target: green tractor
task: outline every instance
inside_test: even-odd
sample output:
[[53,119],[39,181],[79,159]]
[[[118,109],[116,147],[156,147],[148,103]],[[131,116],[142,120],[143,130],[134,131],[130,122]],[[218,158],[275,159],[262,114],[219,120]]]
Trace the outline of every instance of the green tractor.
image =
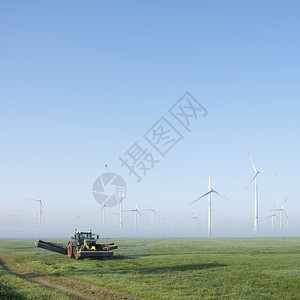
[[99,239],[99,235],[92,234],[92,231],[88,232],[81,232],[75,230],[75,234],[68,243],[67,252],[69,258],[75,257],[77,259],[81,259],[87,257],[104,257],[113,256],[113,252],[110,250],[114,250],[119,247],[113,243],[107,244],[97,244],[97,239]]
[[61,244],[56,244],[58,243],[44,241],[39,239],[35,242],[35,246],[41,248],[51,251],[66,255],[67,254],[69,258],[75,257],[77,259],[81,259],[86,257],[93,258],[110,257],[114,255],[112,251],[118,248],[117,244],[112,243],[108,244],[97,244],[97,239],[99,239],[99,235],[92,234],[92,231],[88,232],[80,232],[75,229],[75,233],[73,237],[69,240],[67,248]]

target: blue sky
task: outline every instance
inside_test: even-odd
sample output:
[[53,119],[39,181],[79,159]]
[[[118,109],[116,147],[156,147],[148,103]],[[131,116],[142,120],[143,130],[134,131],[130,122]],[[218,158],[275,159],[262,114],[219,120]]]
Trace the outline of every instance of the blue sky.
[[[49,2],[29,1],[13,1],[0,4],[1,56],[0,79],[0,144],[0,220],[1,236],[68,236],[74,227],[93,228],[101,234],[108,236],[207,236],[207,199],[201,200],[194,208],[188,204],[207,190],[207,165],[211,166],[213,184],[216,190],[232,199],[233,204],[213,197],[215,236],[241,235],[248,236],[252,234],[254,207],[254,185],[245,192],[245,187],[254,174],[247,154],[250,152],[257,167],[265,171],[279,173],[279,177],[265,176],[259,180],[260,201],[259,207],[262,236],[271,234],[269,223],[263,224],[264,219],[274,204],[280,207],[285,197],[289,197],[286,207],[291,227],[285,234],[297,234],[299,230],[299,166],[299,77],[300,73],[299,52],[300,44],[299,3],[295,1],[197,1],[107,2],[53,1]],[[208,115],[195,123],[190,133],[184,132],[184,139],[138,184],[120,164],[119,158],[135,141],[143,139],[143,134],[162,116],[168,116],[168,110],[188,90],[208,111]],[[132,216],[125,215],[123,231],[118,230],[111,214],[115,210],[107,211],[108,225],[106,229],[101,228],[100,206],[93,198],[91,191],[94,180],[105,171],[103,165],[109,163],[109,171],[121,174],[128,183],[128,194],[124,202],[124,208],[133,208],[142,196],[141,208],[155,207],[164,218],[163,229],[149,230],[151,216],[145,211],[138,233],[133,231]],[[28,197],[38,197],[46,193],[43,233],[39,233],[33,217],[36,204],[24,199]],[[190,231],[191,220],[189,214],[193,208],[200,210],[196,233]],[[238,233],[232,233],[232,224],[236,219],[240,225]],[[75,224],[74,219],[79,211],[82,216],[80,224]],[[19,213],[17,221],[8,215]]]

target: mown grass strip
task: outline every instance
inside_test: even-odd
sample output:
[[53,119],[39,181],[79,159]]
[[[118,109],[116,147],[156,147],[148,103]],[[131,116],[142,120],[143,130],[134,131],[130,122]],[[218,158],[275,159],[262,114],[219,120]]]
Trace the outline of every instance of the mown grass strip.
[[0,300],[9,299],[13,300],[34,299],[52,299],[56,300],[57,299],[59,300],[76,299],[63,293],[50,289],[44,287],[38,284],[25,279],[12,273],[6,269],[0,261]]

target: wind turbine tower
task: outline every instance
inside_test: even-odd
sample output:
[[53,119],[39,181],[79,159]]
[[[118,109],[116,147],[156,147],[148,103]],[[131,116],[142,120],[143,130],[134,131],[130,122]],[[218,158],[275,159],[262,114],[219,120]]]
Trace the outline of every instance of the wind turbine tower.
[[158,218],[159,222],[159,227],[161,230],[162,226],[163,218],[160,214]]
[[208,192],[204,194],[189,204],[192,204],[199,200],[208,195],[209,196],[208,205],[208,236],[210,239],[211,235],[211,230],[212,226],[211,217],[212,210],[211,205],[211,194],[214,193],[231,202],[232,202],[230,199],[222,195],[216,191],[212,189],[211,181],[210,168],[208,173],[209,177]]
[[280,221],[280,219],[275,213],[275,209],[274,208],[269,211],[272,211],[272,214],[266,218],[264,219],[266,220],[270,218],[272,218],[272,233],[274,230],[274,217],[278,218]]
[[198,219],[198,211],[195,211],[193,214],[193,228],[192,226],[194,232],[196,229],[196,222]]
[[119,204],[119,210],[120,224],[120,229],[122,229],[122,204],[123,198],[121,198]]
[[284,209],[284,207],[288,198],[287,196],[281,208],[279,209],[275,209],[275,211],[279,211],[280,213],[280,233],[282,230],[282,214],[283,212],[285,216],[287,221],[287,223],[289,219]]
[[121,230],[123,226],[122,217],[122,203],[126,195],[127,189],[123,188],[116,187],[115,192],[116,190],[116,195],[119,201],[119,212],[120,228]]
[[138,208],[139,208],[140,203],[142,201],[139,201],[139,202],[136,206],[135,209],[127,210],[125,211],[130,211],[135,212],[135,231],[137,228],[137,222],[138,214],[142,219],[142,216]]
[[248,155],[251,161],[253,168],[255,172],[254,176],[246,188],[247,189],[251,183],[255,180],[255,199],[254,223],[254,234],[257,234],[258,228],[258,176],[259,174],[274,175],[279,175],[277,174],[271,174],[263,172],[257,170],[250,155],[250,153],[248,153]]
[[152,224],[152,231],[154,228],[154,224],[155,216],[157,216],[157,214],[154,208],[149,208],[151,209],[145,209],[143,210],[152,211],[152,221],[151,226]]
[[99,211],[99,213],[102,209],[102,224],[104,228],[105,226],[105,208],[108,207],[106,204],[103,204],[103,205]]

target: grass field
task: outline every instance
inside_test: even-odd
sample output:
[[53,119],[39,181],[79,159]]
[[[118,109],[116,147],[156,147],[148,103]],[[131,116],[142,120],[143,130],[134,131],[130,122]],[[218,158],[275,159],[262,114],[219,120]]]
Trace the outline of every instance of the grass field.
[[[16,261],[29,264],[34,267],[48,273],[75,279],[144,298],[165,299],[300,299],[300,238],[260,238],[256,239],[126,239],[114,240],[119,246],[113,259],[99,260],[85,259],[80,261],[58,254],[41,249],[35,248],[33,240],[0,240],[0,258],[3,253],[9,253],[14,255]],[[0,299],[8,298],[11,292],[16,296],[10,299],[27,299],[39,299],[39,294],[42,299],[68,299],[64,294],[42,286],[38,284],[12,274],[0,266],[1,277],[0,284]],[[58,241],[65,244],[67,241]]]

